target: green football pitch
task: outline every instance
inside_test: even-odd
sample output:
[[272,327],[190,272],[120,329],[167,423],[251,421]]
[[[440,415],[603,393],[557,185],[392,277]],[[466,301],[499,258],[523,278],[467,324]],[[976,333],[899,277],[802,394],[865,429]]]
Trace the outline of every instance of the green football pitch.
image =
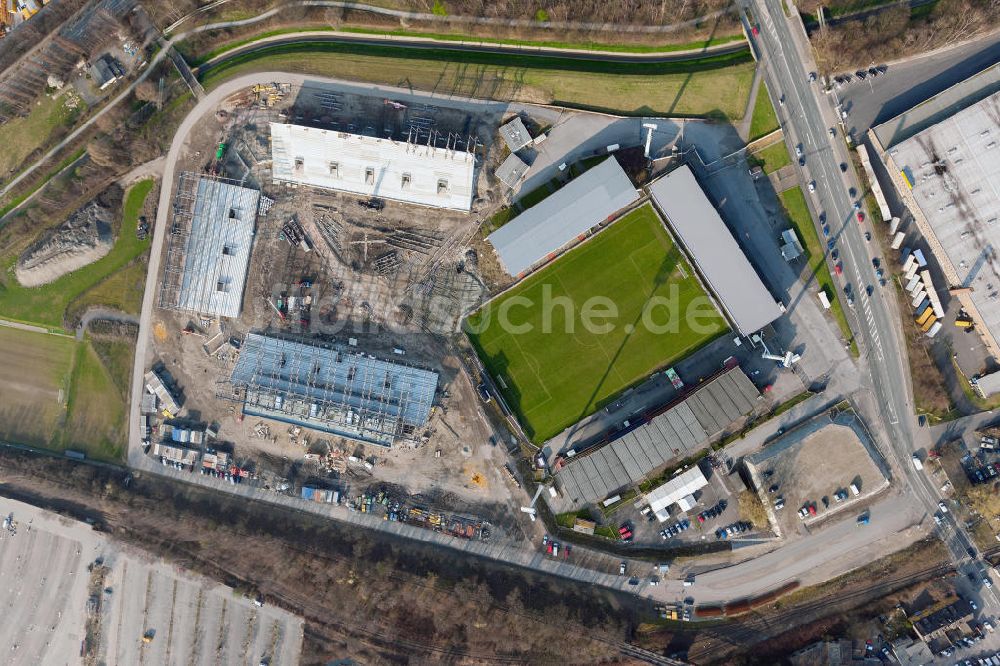
[[466,330],[479,355],[531,440],[541,443],[612,401],[617,394],[661,368],[667,367],[728,329],[727,323],[708,298],[651,206],[647,204],[618,220],[597,235],[528,278],[469,317]]

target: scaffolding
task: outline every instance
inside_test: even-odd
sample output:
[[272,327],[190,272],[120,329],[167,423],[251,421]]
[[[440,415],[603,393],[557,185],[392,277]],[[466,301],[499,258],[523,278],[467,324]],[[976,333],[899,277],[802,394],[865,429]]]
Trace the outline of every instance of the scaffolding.
[[426,423],[430,415],[439,377],[436,372],[396,362],[385,361],[354,347],[309,344],[286,338],[250,333],[243,340],[239,357],[219,397],[243,403],[243,414],[271,419],[341,436],[349,439],[388,447],[398,441],[416,441],[419,437],[418,429]]
[[240,187],[238,182],[224,177],[182,172],[173,205],[158,306],[163,309],[182,310],[234,317],[239,315],[258,209],[259,191]]

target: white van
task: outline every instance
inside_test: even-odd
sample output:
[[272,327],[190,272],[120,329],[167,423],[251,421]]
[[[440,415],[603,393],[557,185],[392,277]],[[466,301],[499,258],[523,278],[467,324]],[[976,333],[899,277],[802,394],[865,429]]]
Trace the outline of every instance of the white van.
[[923,465],[918,455],[915,452],[912,456],[912,460],[914,468],[919,471],[923,469]]
[[852,483],[849,487],[851,491],[854,496],[858,496],[860,494],[860,490],[856,484]]

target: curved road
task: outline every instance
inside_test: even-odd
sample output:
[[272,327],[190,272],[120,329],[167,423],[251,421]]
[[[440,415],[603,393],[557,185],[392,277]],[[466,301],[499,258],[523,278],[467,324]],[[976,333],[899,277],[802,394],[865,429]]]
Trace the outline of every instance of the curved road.
[[749,50],[745,39],[702,48],[677,51],[642,53],[621,53],[606,51],[558,48],[478,42],[474,40],[462,41],[448,41],[414,37],[398,37],[390,35],[363,35],[326,31],[303,31],[267,37],[236,47],[210,59],[198,67],[199,73],[204,73],[233,57],[274,46],[307,42],[322,42],[352,44],[368,46],[390,46],[418,50],[444,50],[460,52],[508,55],[521,55],[616,63],[650,64],[694,61],[711,55],[725,55]]

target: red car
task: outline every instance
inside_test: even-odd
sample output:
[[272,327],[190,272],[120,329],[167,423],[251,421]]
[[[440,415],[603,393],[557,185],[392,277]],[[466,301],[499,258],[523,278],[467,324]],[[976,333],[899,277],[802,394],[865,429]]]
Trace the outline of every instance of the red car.
[[752,33],[755,37],[756,36],[759,34],[759,30],[757,26],[753,26],[752,29]]
[[838,276],[842,275],[843,270],[842,269],[842,265],[839,261],[834,267],[835,272]]
[[553,551],[553,544],[550,540],[547,545],[547,554],[551,555]]
[[815,516],[817,512],[815,504],[810,504],[808,507],[809,514]]
[[856,214],[857,219],[859,223],[863,223],[864,219],[864,213],[860,211],[859,210]]
[[631,541],[633,537],[633,533],[630,531],[626,531],[623,533],[621,533],[621,537],[623,541]]

